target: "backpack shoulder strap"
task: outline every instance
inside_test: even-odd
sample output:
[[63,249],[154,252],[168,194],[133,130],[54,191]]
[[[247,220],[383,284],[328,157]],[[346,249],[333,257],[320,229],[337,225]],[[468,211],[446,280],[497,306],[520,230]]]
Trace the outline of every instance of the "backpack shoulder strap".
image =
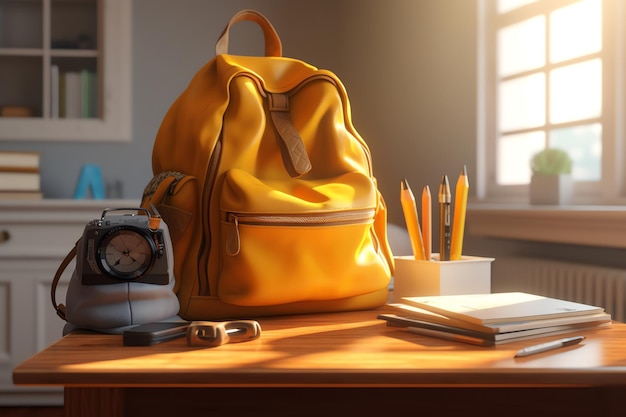
[[66,313],[66,309],[65,305],[61,304],[58,305],[56,301],[56,289],[61,276],[69,264],[76,255],[78,242],[77,242],[62,262],[57,271],[52,282],[51,289],[51,300],[54,308],[58,316],[63,320],[67,321],[65,311]]

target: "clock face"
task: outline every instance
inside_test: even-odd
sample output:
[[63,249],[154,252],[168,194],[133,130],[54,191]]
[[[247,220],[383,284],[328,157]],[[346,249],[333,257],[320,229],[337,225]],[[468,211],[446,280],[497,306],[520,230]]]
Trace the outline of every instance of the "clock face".
[[101,267],[107,274],[117,279],[130,280],[140,277],[149,269],[152,264],[155,254],[155,247],[154,243],[150,237],[138,229],[124,227],[110,231],[106,234],[99,243],[98,248],[98,260]]

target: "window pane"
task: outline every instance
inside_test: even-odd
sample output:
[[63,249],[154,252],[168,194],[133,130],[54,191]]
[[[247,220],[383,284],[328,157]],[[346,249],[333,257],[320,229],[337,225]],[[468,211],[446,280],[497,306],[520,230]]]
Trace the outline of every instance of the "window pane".
[[532,3],[537,0],[498,0],[497,9],[499,14],[503,14],[523,6]]
[[507,81],[500,84],[498,111],[499,116],[498,119],[500,132],[541,126],[545,124],[545,77],[543,73],[539,73]]
[[550,58],[551,62],[558,62],[596,52],[600,51],[602,47],[602,35],[601,4],[601,0],[584,0],[559,9],[553,12],[550,17]]
[[577,64],[567,66],[553,70],[550,75],[550,122],[559,123],[600,116],[602,103],[602,65],[599,58]]
[[602,149],[602,128],[600,123],[585,125],[559,129],[554,130],[550,132],[550,147],[563,149],[568,152],[573,161],[572,170],[572,174],[575,180],[580,181],[599,181],[601,177]]
[[545,64],[545,16],[538,16],[498,30],[498,49],[497,53],[498,61],[498,74],[502,77],[541,67]]
[[497,154],[497,176],[496,180],[498,185],[506,185],[529,184],[531,175],[530,162],[533,155],[545,148],[545,135],[543,131],[537,131],[528,133],[502,136],[498,141]]

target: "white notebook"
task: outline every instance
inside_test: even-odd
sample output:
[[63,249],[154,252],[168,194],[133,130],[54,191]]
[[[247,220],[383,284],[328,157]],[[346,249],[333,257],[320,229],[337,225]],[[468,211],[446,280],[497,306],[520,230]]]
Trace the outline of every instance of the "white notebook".
[[540,320],[561,317],[602,313],[605,310],[601,307],[520,292],[458,295],[441,296],[407,297],[402,298],[402,302],[449,317],[483,325],[487,324],[506,323],[519,321]]

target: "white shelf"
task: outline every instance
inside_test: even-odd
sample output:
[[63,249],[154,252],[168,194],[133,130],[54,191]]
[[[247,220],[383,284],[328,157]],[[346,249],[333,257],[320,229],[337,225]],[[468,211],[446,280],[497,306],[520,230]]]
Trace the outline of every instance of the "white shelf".
[[[0,26],[7,22],[2,20],[3,8],[9,8],[13,13],[6,13],[5,19],[24,19],[23,25],[11,25],[16,33],[3,36],[12,39],[16,47],[0,43],[0,89],[5,91],[5,101],[0,101],[0,106],[25,106],[33,109],[33,117],[0,117],[0,140],[104,141],[130,141],[132,132],[131,53],[132,3],[126,0],[93,0],[92,5],[97,6],[97,21],[86,25],[90,27],[96,24],[98,28],[94,48],[85,49],[52,48],[51,29],[55,7],[72,10],[70,20],[79,15],[72,8],[81,9],[90,2],[56,2],[49,0],[28,3],[0,0]],[[52,118],[51,113],[51,90],[50,74],[53,63],[73,70],[87,66],[97,73],[97,93],[99,110],[97,117],[81,119]],[[21,46],[32,41],[16,42],[14,38],[27,35],[22,28],[26,24],[30,29],[37,19],[29,16],[41,12],[41,44],[28,47]],[[42,9],[32,9],[39,4]]]
[[[105,208],[139,207],[139,200],[96,200],[44,199],[40,200],[0,200],[0,234],[3,238],[0,242],[0,315],[0,382],[0,407],[10,405],[63,405],[63,392],[57,388],[45,387],[19,387],[12,384],[12,370],[19,364],[61,337],[64,323],[55,313],[50,298],[51,283],[56,271],[63,259],[81,236],[87,223],[100,217]],[[74,261],[66,270],[57,290],[57,300],[63,304],[72,272],[76,266]]]

